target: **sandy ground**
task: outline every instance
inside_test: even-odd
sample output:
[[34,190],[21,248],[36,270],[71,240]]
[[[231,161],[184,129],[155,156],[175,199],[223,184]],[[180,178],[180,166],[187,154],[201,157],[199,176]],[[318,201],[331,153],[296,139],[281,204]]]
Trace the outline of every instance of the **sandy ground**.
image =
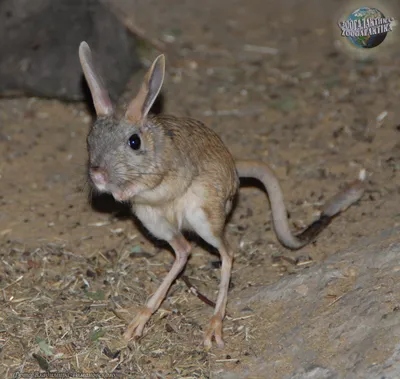
[[[400,49],[393,33],[368,59],[360,60],[348,54],[335,22],[335,16],[346,2],[289,1],[229,0],[198,2],[169,0],[162,2],[119,2],[151,36],[167,40],[176,55],[167,66],[167,76],[164,89],[165,112],[198,118],[217,131],[235,156],[268,161],[279,175],[294,229],[300,229],[316,217],[321,204],[366,168],[368,189],[362,200],[333,222],[315,243],[295,253],[286,250],[277,241],[271,228],[269,204],[265,193],[256,188],[242,188],[239,202],[227,227],[229,238],[236,251],[230,295],[232,302],[246,287],[277,282],[282,277],[324,260],[364,237],[400,223],[399,191],[400,145]],[[229,316],[224,325],[226,349],[205,352],[201,345],[203,333],[213,310],[195,297],[179,278],[161,308],[151,320],[142,339],[128,345],[120,338],[127,322],[121,318],[118,308],[127,308],[134,312],[155,290],[173,262],[173,257],[168,250],[146,238],[126,214],[126,210],[108,200],[89,205],[86,177],[86,135],[92,120],[85,104],[64,104],[57,101],[33,99],[0,99],[0,258],[0,377],[10,377],[15,370],[36,371],[41,368],[93,372],[120,372],[125,377],[174,377],[209,378],[225,370],[240,370],[257,355],[265,342],[280,343],[269,334],[265,322],[279,322],[280,309],[236,312],[228,307]],[[196,245],[185,273],[204,294],[215,300],[220,275],[218,258]],[[279,255],[313,261],[307,265],[295,266],[285,262],[277,265],[273,257]],[[120,106],[133,95],[141,78],[135,75]],[[147,50],[143,56],[146,65],[158,52]],[[394,10],[395,2],[386,1],[386,6]],[[281,374],[294,369],[289,364]]]

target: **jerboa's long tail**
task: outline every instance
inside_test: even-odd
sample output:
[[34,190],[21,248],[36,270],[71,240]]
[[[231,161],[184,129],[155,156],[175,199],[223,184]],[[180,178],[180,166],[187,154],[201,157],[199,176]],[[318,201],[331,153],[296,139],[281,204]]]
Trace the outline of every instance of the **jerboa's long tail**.
[[257,161],[241,161],[236,161],[236,166],[239,176],[243,178],[254,178],[260,181],[265,187],[268,194],[271,206],[274,229],[280,242],[286,247],[293,250],[298,249],[313,241],[318,234],[329,225],[332,220],[339,214],[356,202],[363,196],[364,190],[365,171],[361,170],[359,178],[349,185],[325,204],[319,219],[315,221],[299,234],[295,235],[290,231],[287,214],[282,192],[277,178],[273,171],[267,164]]

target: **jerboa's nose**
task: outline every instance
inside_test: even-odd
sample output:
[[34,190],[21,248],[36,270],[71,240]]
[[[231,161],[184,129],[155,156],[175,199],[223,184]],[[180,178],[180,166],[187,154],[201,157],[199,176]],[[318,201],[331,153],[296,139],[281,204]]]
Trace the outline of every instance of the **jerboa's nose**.
[[89,168],[89,172],[92,179],[95,184],[105,185],[108,180],[108,176],[107,173],[103,168],[96,166],[92,166]]

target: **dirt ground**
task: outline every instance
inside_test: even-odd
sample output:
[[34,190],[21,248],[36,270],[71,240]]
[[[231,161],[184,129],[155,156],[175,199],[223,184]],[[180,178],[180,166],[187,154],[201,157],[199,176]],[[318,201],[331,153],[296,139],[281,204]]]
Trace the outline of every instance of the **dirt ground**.
[[[400,145],[400,50],[396,30],[364,60],[350,53],[335,23],[346,2],[236,0],[202,1],[118,2],[151,36],[164,40],[176,54],[167,65],[167,75],[164,89],[165,113],[190,116],[202,120],[216,130],[236,157],[260,159],[270,163],[280,177],[293,227],[300,229],[317,216],[320,205],[365,169],[367,173],[367,192],[360,202],[336,219],[315,243],[295,253],[288,251],[279,244],[271,228],[269,203],[265,193],[256,188],[242,188],[239,202],[227,227],[229,238],[236,251],[230,295],[230,303],[247,287],[274,283],[282,277],[322,261],[365,237],[400,223],[399,191]],[[86,135],[92,119],[85,105],[32,99],[0,99],[0,186],[0,377],[10,377],[15,370],[30,372],[45,368],[61,371],[121,373],[121,377],[212,378],[225,370],[240,371],[261,352],[266,343],[279,344],[279,337],[269,335],[265,323],[279,321],[280,309],[268,309],[268,320],[259,309],[240,312],[228,307],[228,317],[224,323],[225,349],[205,352],[200,344],[213,310],[192,294],[181,279],[177,280],[159,311],[153,316],[142,339],[128,345],[120,338],[126,324],[118,310],[126,307],[133,313],[155,290],[173,262],[173,256],[168,250],[145,237],[119,205],[99,201],[93,206],[89,205],[86,177]],[[220,275],[218,257],[195,245],[185,273],[202,293],[215,300]],[[313,260],[309,264],[295,266],[287,262],[276,264],[276,255]],[[121,106],[135,93],[141,75],[133,77]],[[156,50],[145,50],[142,54],[145,65],[157,55]],[[395,1],[385,1],[385,11],[399,14]],[[265,377],[278,378],[294,369],[289,364],[279,373]]]

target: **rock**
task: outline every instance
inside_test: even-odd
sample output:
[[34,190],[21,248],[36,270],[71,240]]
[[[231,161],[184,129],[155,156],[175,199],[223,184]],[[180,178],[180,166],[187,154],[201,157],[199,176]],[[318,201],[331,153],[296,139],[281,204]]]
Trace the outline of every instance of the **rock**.
[[[284,377],[284,379],[339,379],[336,372],[332,370],[320,367],[313,366],[308,368],[301,368],[291,375]],[[267,373],[270,372],[266,364],[265,363],[257,366],[243,373],[234,373],[228,372],[222,373],[217,377],[220,379],[232,379],[255,378],[259,379],[270,378]]]
[[83,78],[78,56],[78,48],[81,41],[86,40],[94,52],[111,97],[115,100],[122,92],[131,75],[141,67],[136,48],[136,40],[106,7],[96,0],[73,1],[69,0],[0,0],[0,95],[5,96],[24,95],[59,99],[69,101],[80,101],[86,98]]
[[[225,372],[220,378],[247,378],[324,379],[355,378],[390,379],[400,378],[400,273],[399,269],[400,243],[400,227],[382,232],[374,237],[363,240],[358,244],[298,274],[285,277],[275,284],[257,288],[251,287],[236,294],[231,300],[230,308],[238,312],[243,308],[250,307],[254,309],[254,313],[265,316],[268,327],[257,330],[257,345],[262,343],[258,350],[259,356],[241,372]],[[273,309],[278,309],[279,314],[273,313]]]
[[338,379],[338,377],[337,373],[332,370],[320,367],[311,367],[306,369],[302,368],[296,372],[289,376],[286,376],[285,379]]

